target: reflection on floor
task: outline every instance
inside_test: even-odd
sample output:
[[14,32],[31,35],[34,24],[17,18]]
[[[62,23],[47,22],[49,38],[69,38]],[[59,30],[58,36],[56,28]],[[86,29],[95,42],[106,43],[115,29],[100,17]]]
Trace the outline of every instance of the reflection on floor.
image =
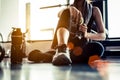
[[10,65],[10,63],[9,59],[3,59],[5,60],[0,63],[0,80],[117,80],[119,79],[120,67],[120,59],[109,59],[102,61],[104,60],[99,60],[92,63],[94,65],[87,65],[87,64],[85,65],[81,64],[81,65],[79,64],[67,66],[54,66],[50,63],[33,63],[29,62],[25,59],[24,59],[22,64],[20,65]]

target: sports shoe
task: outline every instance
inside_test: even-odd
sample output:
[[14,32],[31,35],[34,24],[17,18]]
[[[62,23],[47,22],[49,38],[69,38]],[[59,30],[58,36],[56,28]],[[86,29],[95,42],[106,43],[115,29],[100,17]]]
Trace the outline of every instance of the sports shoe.
[[72,63],[71,59],[70,58],[69,50],[67,48],[65,44],[61,45],[63,46],[58,46],[58,49],[57,47],[56,52],[54,56],[53,57],[52,64],[55,65],[59,65],[57,66],[62,65],[68,65]]
[[42,62],[47,63],[48,63],[52,62],[53,54],[55,54],[55,52],[51,51],[50,51],[43,53],[39,50],[34,50],[30,52],[28,56],[28,60],[31,61],[35,62],[36,63]]

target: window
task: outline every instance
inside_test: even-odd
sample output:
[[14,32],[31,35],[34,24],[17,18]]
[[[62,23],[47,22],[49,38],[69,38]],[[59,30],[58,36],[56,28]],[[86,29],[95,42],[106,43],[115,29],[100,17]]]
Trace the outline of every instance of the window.
[[107,3],[108,7],[108,34],[109,32],[108,37],[111,38],[120,38],[120,30],[119,32],[120,26],[120,19],[119,21],[120,17],[120,10],[119,9],[120,5],[118,0],[107,0],[108,5]]
[[[26,16],[29,15],[31,16],[25,18],[27,18],[26,20],[30,19],[30,22],[28,22],[29,26],[30,27],[28,27],[30,31],[29,34],[29,39],[32,40],[52,40],[54,35],[55,30],[57,25],[58,19],[58,12],[59,12],[61,8],[65,7],[67,6],[61,6],[49,8],[46,8],[42,9],[42,7],[51,6],[58,5],[62,5],[67,4],[67,1],[65,0],[32,0],[28,3],[30,4],[27,4],[26,8],[26,12],[27,12]],[[71,0],[72,3],[73,0]],[[28,9],[30,10],[27,10]]]

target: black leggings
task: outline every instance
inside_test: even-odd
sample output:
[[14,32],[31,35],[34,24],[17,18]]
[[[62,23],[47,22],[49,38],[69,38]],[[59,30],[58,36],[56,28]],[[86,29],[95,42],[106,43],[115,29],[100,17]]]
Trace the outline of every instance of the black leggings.
[[88,63],[89,57],[95,55],[99,55],[97,56],[102,57],[104,52],[104,48],[102,44],[98,42],[89,42],[91,43],[87,43],[83,48],[83,51],[81,55],[79,56],[75,56],[71,50],[70,56],[72,60],[73,64],[76,63]]

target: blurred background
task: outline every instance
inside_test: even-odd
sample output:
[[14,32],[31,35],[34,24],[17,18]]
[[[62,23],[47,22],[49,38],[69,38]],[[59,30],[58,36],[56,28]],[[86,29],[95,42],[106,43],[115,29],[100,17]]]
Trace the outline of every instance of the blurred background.
[[[50,47],[53,37],[56,27],[58,19],[58,13],[62,8],[66,7],[66,4],[69,5],[74,1],[72,0],[0,0],[0,42],[5,44],[2,46],[6,47],[6,49],[10,48],[10,45],[8,47],[8,44],[11,44],[10,42],[11,40],[11,35],[12,27],[16,27],[21,28],[22,32],[25,33],[25,40],[28,42],[26,46],[32,48],[27,50],[30,50],[36,48],[41,49],[44,51],[45,51]],[[110,45],[109,49],[119,50],[120,49],[119,44],[120,39],[119,22],[120,16],[120,12],[118,9],[120,6],[118,0],[93,0],[92,4],[99,7],[102,13],[104,23],[108,34],[107,33],[107,37],[106,41],[107,42],[102,42],[106,47],[106,45]],[[46,7],[49,6],[55,6],[50,8],[44,8],[44,9],[41,7]],[[35,45],[33,46],[33,42],[37,42],[41,43],[38,45],[38,43],[34,43]],[[11,51],[9,50],[5,51],[7,52]],[[30,46],[32,43],[32,46],[30,47]],[[109,43],[106,43],[108,42],[109,40]],[[7,48],[6,45],[6,43],[7,44]],[[43,44],[46,43],[48,44]],[[113,46],[116,45],[118,46]],[[46,46],[43,46],[44,45]]]

